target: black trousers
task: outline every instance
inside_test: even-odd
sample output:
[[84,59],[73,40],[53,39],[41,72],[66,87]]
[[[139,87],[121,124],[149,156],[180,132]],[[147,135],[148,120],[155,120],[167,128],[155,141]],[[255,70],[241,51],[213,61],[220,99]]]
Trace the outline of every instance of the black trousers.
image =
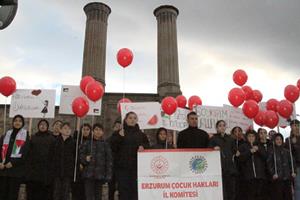
[[53,200],[70,200],[71,184],[71,179],[69,178],[55,178],[54,181],[53,196]]
[[235,176],[228,175],[224,175],[223,177],[222,175],[223,187],[223,199],[226,200],[236,200],[236,180],[237,180]]
[[138,200],[137,177],[137,171],[133,170],[123,169],[118,169],[117,172],[116,176],[117,176],[118,187],[120,198],[119,200]]
[[36,181],[30,181],[26,183],[27,200],[42,200],[40,199],[50,200],[51,198],[52,192],[51,194],[51,189],[50,185],[46,185],[45,183]]
[[22,183],[22,179],[21,178],[11,177],[1,176],[0,179],[0,200],[17,200],[18,198],[19,191],[21,183]]
[[86,200],[101,200],[102,198],[102,191],[103,181],[92,179],[85,179],[84,182],[85,188],[85,192]]
[[265,181],[261,179],[254,179],[252,180],[248,180],[245,182],[245,186],[247,190],[245,194],[246,197],[245,200],[265,200],[263,196],[263,194],[267,191],[263,191],[264,187],[264,185]]
[[272,194],[271,192],[272,198],[272,200],[292,200],[292,188],[291,181],[287,180],[286,181],[282,180],[275,180],[277,181],[273,181],[271,185],[272,189]]
[[108,184],[109,188],[109,200],[114,200],[114,196],[117,189],[117,183],[115,175],[115,174],[114,172],[111,180]]
[[72,200],[85,200],[85,194],[84,181],[81,179],[77,179],[75,183],[73,181],[72,186]]

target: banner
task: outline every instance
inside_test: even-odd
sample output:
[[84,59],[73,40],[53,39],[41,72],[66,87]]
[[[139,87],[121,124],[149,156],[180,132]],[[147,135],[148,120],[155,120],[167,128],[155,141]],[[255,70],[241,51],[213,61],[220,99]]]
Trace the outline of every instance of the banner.
[[55,105],[56,91],[54,90],[43,90],[37,89],[39,90],[25,89],[18,89],[12,96],[11,101],[10,112],[9,117],[13,117],[18,114],[22,115],[26,118],[54,118],[55,112]]
[[157,102],[140,102],[138,103],[121,103],[121,112],[122,120],[124,120],[125,116],[128,112],[133,112],[137,114],[138,118],[138,123],[140,127],[140,129],[154,129],[159,128],[162,126],[162,122],[160,104]]
[[162,117],[162,121],[163,127],[167,129],[172,130],[180,131],[188,127],[187,119],[187,115],[190,111],[186,109],[181,108],[177,108],[176,112],[172,115],[168,115],[164,113],[163,113]]
[[241,108],[237,108],[227,105],[223,105],[225,109],[227,109],[229,112],[229,118],[228,129],[231,130],[235,127],[237,126],[241,127],[244,132],[245,132],[251,127],[253,127],[253,121],[245,116]]
[[[79,86],[65,85],[63,85],[61,90],[61,94],[59,112],[61,114],[68,114],[72,115],[74,114],[72,110],[72,103],[74,99],[78,97],[85,96],[85,95],[81,90]],[[90,109],[87,115],[101,116],[101,110],[102,100],[100,100],[96,102],[91,101],[86,97],[87,101],[88,99]]]
[[209,133],[216,133],[216,128],[215,126],[217,121],[220,120],[224,120],[228,125],[229,123],[229,110],[223,107],[211,106],[198,106],[197,105],[196,110],[198,117],[198,127],[203,130],[204,130]]
[[220,152],[207,149],[192,149],[186,150],[174,149],[172,150],[147,150],[138,153],[138,193],[139,199],[146,200],[184,199],[185,200],[219,200],[223,199],[222,188],[222,181],[220,157]]

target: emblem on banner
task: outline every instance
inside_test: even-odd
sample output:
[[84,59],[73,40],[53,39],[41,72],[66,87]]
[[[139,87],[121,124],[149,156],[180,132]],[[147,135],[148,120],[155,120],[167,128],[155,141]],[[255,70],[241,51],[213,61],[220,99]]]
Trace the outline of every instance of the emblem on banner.
[[161,156],[156,156],[158,157],[154,157],[151,162],[151,168],[154,173],[160,175],[166,173],[169,167],[169,164],[167,159]]
[[190,163],[190,169],[193,173],[197,174],[201,174],[205,172],[208,166],[207,161],[205,158],[206,157],[200,156],[195,156],[191,158]]

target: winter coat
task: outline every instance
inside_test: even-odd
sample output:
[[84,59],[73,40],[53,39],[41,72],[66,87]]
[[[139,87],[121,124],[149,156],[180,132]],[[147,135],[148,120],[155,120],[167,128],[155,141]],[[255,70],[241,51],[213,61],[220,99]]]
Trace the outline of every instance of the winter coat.
[[234,139],[230,136],[226,134],[225,133],[223,137],[221,134],[215,134],[211,139],[209,143],[209,147],[213,148],[217,146],[220,147],[221,162],[222,170],[222,175],[237,175],[237,170],[236,166],[234,162],[235,156],[235,146]]
[[51,165],[52,165],[51,169],[51,173],[54,179],[55,178],[73,178],[75,161],[75,156],[76,148],[74,140],[72,137],[68,137],[64,142],[62,135],[58,136],[53,146],[54,148],[50,151],[54,153],[53,154],[51,160]]
[[[93,142],[89,141],[91,140],[85,142],[80,150],[80,162],[83,164],[84,168],[82,173],[82,177],[85,178],[107,181],[111,180],[112,176],[112,161],[113,161],[111,149],[108,143],[105,141],[101,139],[102,140],[93,140]],[[91,160],[89,163],[86,159],[87,156],[91,156]]]
[[[293,162],[294,164],[294,160],[292,161],[290,155],[289,151],[282,146],[275,146],[275,157],[273,147],[268,153],[268,157],[267,162],[268,170],[272,177],[277,173],[279,181],[280,180],[292,180],[292,162]],[[276,164],[277,172],[275,169],[275,161],[274,156],[276,159]],[[295,167],[295,163],[294,166],[294,172],[296,172]]]
[[209,137],[207,133],[203,130],[199,129],[196,127],[189,127],[184,130],[180,132],[179,132],[178,136],[177,145],[178,148],[207,148],[209,143]]
[[124,136],[121,136],[118,131],[112,135],[111,140],[111,145],[113,153],[115,157],[114,159],[115,161],[115,168],[117,169],[121,169],[137,171],[137,153],[139,146],[143,146],[145,148],[149,148],[149,142],[147,136],[140,130],[138,126],[132,127],[128,126],[124,123]]
[[259,144],[253,144],[257,146],[258,146],[258,151],[254,153],[251,153],[252,145],[248,142],[239,147],[240,155],[238,158],[239,162],[241,166],[241,175],[245,180],[262,179],[266,179],[266,167],[267,153],[263,145]]
[[30,141],[29,144],[29,150],[27,162],[27,179],[31,181],[35,181],[42,182],[45,184],[49,184],[50,182],[50,171],[49,167],[51,166],[51,156],[53,152],[50,152],[51,148],[52,149],[55,142],[55,138],[48,132],[37,132],[36,134],[32,136]]
[[[296,143],[291,142],[291,144],[292,154],[295,160],[297,168],[298,167],[300,167],[300,137],[296,137]],[[290,137],[288,138],[286,138],[285,143],[285,148],[289,150],[290,150],[290,140],[292,140],[292,138]]]
[[[25,177],[26,171],[26,160],[28,155],[29,145],[29,136],[27,131],[26,135],[27,133],[26,139],[19,152],[22,156],[18,158],[13,158],[11,157],[16,137],[20,129],[13,129],[12,132],[9,142],[6,157],[4,164],[6,164],[10,162],[12,163],[12,167],[8,169],[6,168],[2,170],[0,170],[0,176],[15,177],[21,178]],[[0,139],[0,153],[3,146],[3,144],[5,136],[4,134]],[[2,163],[2,156],[0,156],[0,163]]]

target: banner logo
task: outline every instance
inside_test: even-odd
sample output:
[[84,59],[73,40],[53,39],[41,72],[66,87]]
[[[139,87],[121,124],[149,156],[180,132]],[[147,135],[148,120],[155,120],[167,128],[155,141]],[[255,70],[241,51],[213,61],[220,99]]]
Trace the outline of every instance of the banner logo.
[[193,173],[197,174],[201,174],[205,172],[208,166],[207,161],[205,158],[206,157],[200,156],[196,156],[192,157],[189,163],[190,163],[190,169]]

